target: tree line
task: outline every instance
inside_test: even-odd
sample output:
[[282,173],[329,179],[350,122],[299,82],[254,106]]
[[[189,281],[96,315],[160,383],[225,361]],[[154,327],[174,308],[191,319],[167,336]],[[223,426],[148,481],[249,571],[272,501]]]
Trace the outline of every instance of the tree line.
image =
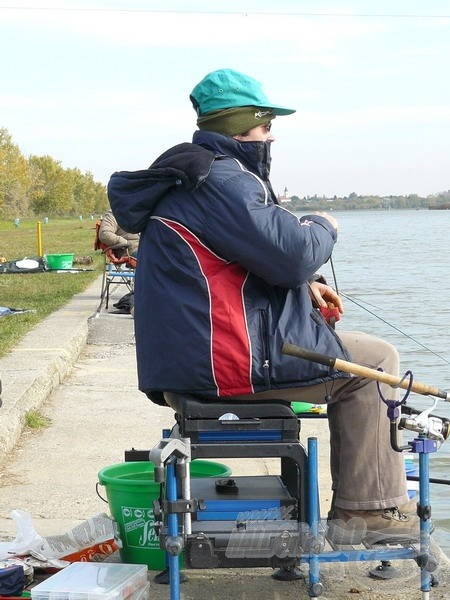
[[47,155],[43,156],[32,155],[26,158],[15,143],[6,128],[0,128],[0,219],[6,220],[10,218],[40,216],[60,216],[98,214],[103,213],[108,206],[106,187],[95,180],[90,172],[82,173],[78,168],[64,169],[60,162]]
[[416,194],[383,196],[383,197],[372,195],[366,196],[353,193],[343,197],[310,196],[300,197],[293,195],[287,203],[283,197],[281,197],[284,206],[290,210],[294,211],[315,210],[343,210],[408,209],[446,209],[450,208],[450,190],[423,197]]

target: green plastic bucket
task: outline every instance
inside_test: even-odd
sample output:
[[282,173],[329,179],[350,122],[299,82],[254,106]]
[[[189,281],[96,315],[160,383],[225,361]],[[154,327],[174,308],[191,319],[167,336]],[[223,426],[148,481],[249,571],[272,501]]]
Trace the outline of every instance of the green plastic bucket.
[[48,268],[51,270],[68,269],[72,269],[73,265],[74,254],[47,254],[45,257],[47,264]]
[[[99,483],[105,487],[107,499],[112,517],[116,521],[122,546],[120,550],[120,556],[123,563],[140,564],[146,564],[150,570],[161,570],[165,568],[165,552],[160,548],[159,541],[154,529],[153,501],[159,497],[161,484],[154,482],[153,463],[147,462],[125,462],[103,468],[98,474]],[[191,477],[230,477],[231,469],[226,465],[206,460],[197,459],[190,463]]]

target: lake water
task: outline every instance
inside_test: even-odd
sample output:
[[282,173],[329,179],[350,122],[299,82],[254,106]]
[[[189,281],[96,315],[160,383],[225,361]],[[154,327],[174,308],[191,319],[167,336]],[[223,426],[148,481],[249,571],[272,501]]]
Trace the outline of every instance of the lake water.
[[[388,210],[384,211],[336,211],[332,213],[339,223],[338,241],[332,255],[338,290],[402,331],[404,335],[344,297],[345,315],[337,327],[349,330],[359,330],[379,336],[394,344],[400,352],[402,371],[411,370],[416,380],[450,391],[450,210]],[[434,537],[450,557],[450,437],[436,453],[431,454],[430,477],[449,479],[449,485],[431,484],[431,504],[436,530]],[[435,398],[413,394],[408,399],[408,405],[422,409],[432,406]],[[433,413],[450,418],[450,404],[440,400]],[[331,268],[329,262],[320,270],[334,287]],[[443,357],[445,361],[422,347],[418,342]]]

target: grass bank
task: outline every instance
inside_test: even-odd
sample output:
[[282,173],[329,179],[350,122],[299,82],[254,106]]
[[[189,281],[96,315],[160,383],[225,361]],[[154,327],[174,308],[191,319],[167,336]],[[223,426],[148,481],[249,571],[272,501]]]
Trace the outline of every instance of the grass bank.
[[[90,219],[81,220],[73,219],[50,219],[48,223],[41,225],[43,254],[73,253],[77,257],[91,256],[93,261],[92,265],[79,267],[84,272],[74,273],[58,273],[49,271],[41,273],[25,274],[0,274],[0,306],[32,310],[33,312],[14,314],[0,318],[0,356],[5,355],[26,333],[47,316],[62,306],[76,294],[84,290],[101,273],[103,266],[103,257],[93,249],[95,234],[95,221]],[[7,261],[38,256],[37,220],[20,221],[18,228],[11,222],[0,221],[0,256]]]

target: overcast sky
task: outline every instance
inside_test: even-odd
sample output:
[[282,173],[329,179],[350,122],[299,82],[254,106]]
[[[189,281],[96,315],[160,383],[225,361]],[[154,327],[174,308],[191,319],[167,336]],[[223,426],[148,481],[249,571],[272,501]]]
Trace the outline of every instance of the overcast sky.
[[195,114],[189,102],[189,92],[206,73],[219,68],[233,68],[261,80],[270,100],[298,110],[293,116],[277,118],[273,126],[274,135],[272,177],[275,191],[281,193],[286,186],[292,195],[404,194],[415,193],[426,195],[450,189],[450,2],[446,0],[328,0],[227,1],[221,13],[222,3],[203,0],[61,0],[0,0],[0,127],[6,127],[23,154],[50,155],[64,166],[92,172],[96,180],[106,184],[112,171],[145,169],[165,148],[190,139],[195,128]]

